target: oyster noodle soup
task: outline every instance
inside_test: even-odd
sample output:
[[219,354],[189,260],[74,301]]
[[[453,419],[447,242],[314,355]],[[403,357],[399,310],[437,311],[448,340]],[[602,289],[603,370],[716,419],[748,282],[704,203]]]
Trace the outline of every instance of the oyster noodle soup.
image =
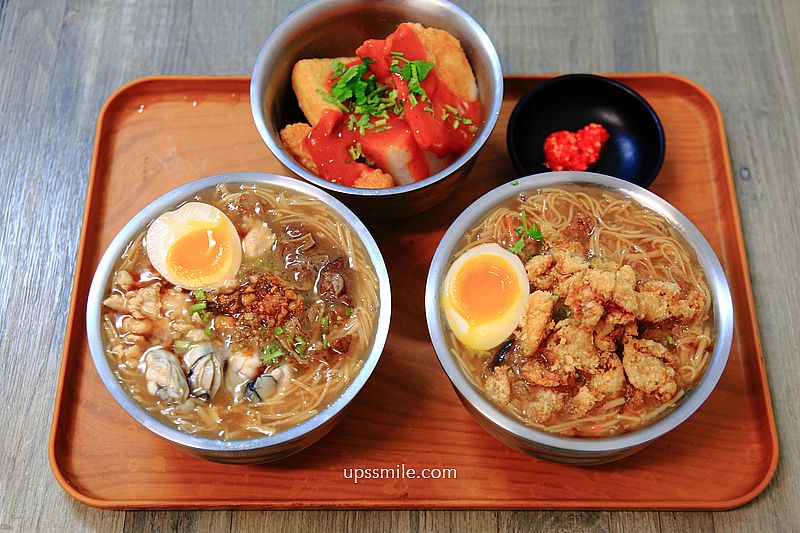
[[378,278],[368,255],[356,233],[330,208],[311,196],[270,185],[217,185],[159,217],[130,242],[116,264],[104,297],[101,313],[105,351],[116,378],[132,399],[152,414],[187,434],[229,440],[275,435],[315,415],[336,399],[360,371],[374,339],[379,311]]

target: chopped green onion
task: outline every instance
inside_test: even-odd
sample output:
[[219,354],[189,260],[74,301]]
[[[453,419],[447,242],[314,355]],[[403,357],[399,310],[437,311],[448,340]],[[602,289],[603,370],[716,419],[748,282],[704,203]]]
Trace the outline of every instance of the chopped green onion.
[[350,316],[352,314],[353,310],[353,308],[351,307],[347,307],[345,314],[346,316]]
[[205,310],[207,305],[206,302],[200,302],[195,304],[194,304],[189,307],[189,311],[192,313],[200,311]]
[[283,357],[285,354],[282,348],[278,345],[273,344],[266,347],[261,351],[261,358],[262,362],[266,365],[272,365],[277,364],[281,357]]
[[329,341],[326,333],[323,333],[322,335],[323,347],[324,348],[326,349],[330,347],[330,343]]
[[301,356],[304,354],[307,344],[305,340],[301,336],[297,335],[295,339],[294,345],[296,353]]
[[327,331],[329,327],[329,317],[327,315],[320,317],[320,322],[324,330]]
[[519,181],[517,180],[513,180],[511,183],[512,186],[517,186],[519,185]]
[[180,340],[175,340],[173,346],[175,350],[180,351],[184,351],[188,349],[190,345],[190,341],[185,339],[178,339]]
[[668,345],[672,345],[675,344],[673,337],[669,334],[667,334],[665,338],[665,340]]
[[212,331],[210,327],[211,326],[208,326],[204,328],[204,333],[207,337],[211,337],[212,335]]
[[454,108],[455,107],[448,105],[450,104],[443,104],[443,106],[446,110],[455,115],[459,115],[459,113],[458,109]]
[[194,291],[193,295],[195,300],[199,302],[205,301],[206,297],[205,292],[201,289],[199,289]]

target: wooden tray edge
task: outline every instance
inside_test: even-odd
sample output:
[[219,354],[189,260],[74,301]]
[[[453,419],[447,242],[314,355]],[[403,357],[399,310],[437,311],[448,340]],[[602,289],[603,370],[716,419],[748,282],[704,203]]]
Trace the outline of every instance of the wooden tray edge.
[[[534,507],[529,500],[507,501],[492,508],[484,507],[484,502],[458,500],[433,502],[422,500],[397,501],[387,505],[372,506],[365,500],[340,501],[329,505],[312,501],[289,504],[248,501],[232,504],[228,501],[210,500],[195,504],[179,501],[146,502],[135,500],[104,500],[85,494],[72,484],[62,470],[56,450],[56,440],[61,419],[62,399],[74,329],[75,313],[78,303],[76,294],[85,266],[83,259],[85,252],[89,216],[99,156],[99,150],[108,110],[119,97],[134,87],[152,82],[205,81],[227,80],[246,83],[250,76],[156,75],[137,78],[119,87],[103,103],[98,115],[80,237],[65,336],[48,446],[48,458],[54,477],[63,490],[80,503],[99,509],[156,509],[163,510],[218,509],[249,509],[292,510],[307,509],[328,510],[361,509],[380,510],[425,509],[474,510],[486,509],[527,510],[726,510],[739,507],[751,501],[766,489],[776,472],[779,452],[777,433],[765,365],[741,223],[732,170],[727,136],[721,111],[714,97],[697,82],[676,73],[605,73],[601,75],[624,81],[628,79],[667,78],[687,85],[707,101],[715,116],[722,144],[723,171],[728,181],[728,201],[732,208],[736,235],[739,246],[739,259],[743,265],[747,305],[750,310],[750,324],[754,333],[756,353],[771,444],[769,465],[762,479],[747,493],[728,500],[691,502],[679,501],[644,502],[640,501],[596,501],[587,506],[585,501],[539,500]],[[546,79],[560,74],[505,74],[503,79]]]

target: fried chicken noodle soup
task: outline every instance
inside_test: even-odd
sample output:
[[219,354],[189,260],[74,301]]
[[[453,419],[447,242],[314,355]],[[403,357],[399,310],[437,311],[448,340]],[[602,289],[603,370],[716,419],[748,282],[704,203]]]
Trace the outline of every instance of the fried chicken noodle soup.
[[338,215],[312,197],[263,185],[232,187],[221,186],[208,190],[155,220],[128,247],[120,259],[103,304],[106,351],[117,378],[129,395],[147,410],[186,433],[227,440],[273,435],[312,417],[337,398],[360,370],[373,340],[379,308],[377,275],[360,240]]
[[464,371],[488,398],[527,425],[561,435],[579,437],[608,437],[632,431],[664,417],[703,375],[713,345],[710,289],[693,252],[667,221],[628,198],[600,188],[573,186],[525,193],[488,213],[479,225],[466,234],[442,286],[442,306],[448,325],[449,347]]

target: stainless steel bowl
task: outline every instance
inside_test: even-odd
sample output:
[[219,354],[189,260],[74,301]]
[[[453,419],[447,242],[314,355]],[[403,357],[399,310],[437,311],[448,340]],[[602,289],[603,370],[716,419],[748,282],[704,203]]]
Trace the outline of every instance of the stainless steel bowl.
[[[328,191],[359,213],[372,218],[388,219],[409,216],[429,208],[445,199],[470,170],[478,153],[492,132],[500,112],[503,92],[502,68],[495,48],[487,33],[462,9],[445,0],[317,0],[298,8],[273,30],[258,55],[252,75],[250,91],[252,112],[257,129],[270,150],[291,173]],[[300,111],[290,83],[292,67],[299,59],[352,56],[356,48],[367,38],[383,38],[395,30],[398,24],[410,21],[447,30],[459,39],[475,73],[485,120],[468,150],[444,170],[416,183],[387,189],[359,189],[329,182],[313,174],[296,162],[284,148],[279,136],[280,129],[287,124],[305,120]]]
[[[726,365],[731,347],[733,328],[733,311],[731,294],[723,269],[709,244],[693,224],[673,206],[654,194],[636,185],[613,177],[587,172],[551,172],[524,177],[518,180],[518,185],[506,184],[487,193],[476,201],[459,216],[444,235],[433,258],[427,281],[425,302],[429,332],[440,363],[465,407],[488,432],[510,447],[536,457],[552,461],[579,465],[604,463],[620,459],[642,449],[651,442],[672,430],[695,412],[709,396],[718,382]],[[573,184],[590,185],[608,189],[629,197],[662,216],[680,233],[694,251],[710,285],[713,302],[715,344],[708,366],[698,384],[681,399],[674,411],[653,424],[627,434],[608,438],[568,438],[530,428],[500,409],[469,381],[450,352],[445,335],[446,324],[441,310],[440,295],[442,284],[460,240],[483,217],[496,206],[513,198],[523,192],[545,187],[558,187]]]
[[[391,309],[391,298],[388,274],[380,251],[368,230],[348,208],[328,194],[311,185],[289,177],[256,173],[234,173],[201,179],[179,187],[152,202],[128,222],[113,240],[100,260],[89,292],[86,315],[87,332],[92,359],[104,385],[118,404],[141,425],[187,453],[213,461],[231,463],[259,463],[277,460],[298,452],[320,439],[338,423],[347,407],[369,378],[381,355],[388,333]],[[314,197],[338,213],[355,232],[366,250],[378,277],[380,307],[375,336],[362,368],[341,395],[315,416],[274,436],[242,440],[227,441],[190,435],[181,431],[148,413],[125,392],[111,369],[102,335],[102,303],[116,264],[128,244],[154,219],[201,192],[221,184],[258,184],[278,187]]]

